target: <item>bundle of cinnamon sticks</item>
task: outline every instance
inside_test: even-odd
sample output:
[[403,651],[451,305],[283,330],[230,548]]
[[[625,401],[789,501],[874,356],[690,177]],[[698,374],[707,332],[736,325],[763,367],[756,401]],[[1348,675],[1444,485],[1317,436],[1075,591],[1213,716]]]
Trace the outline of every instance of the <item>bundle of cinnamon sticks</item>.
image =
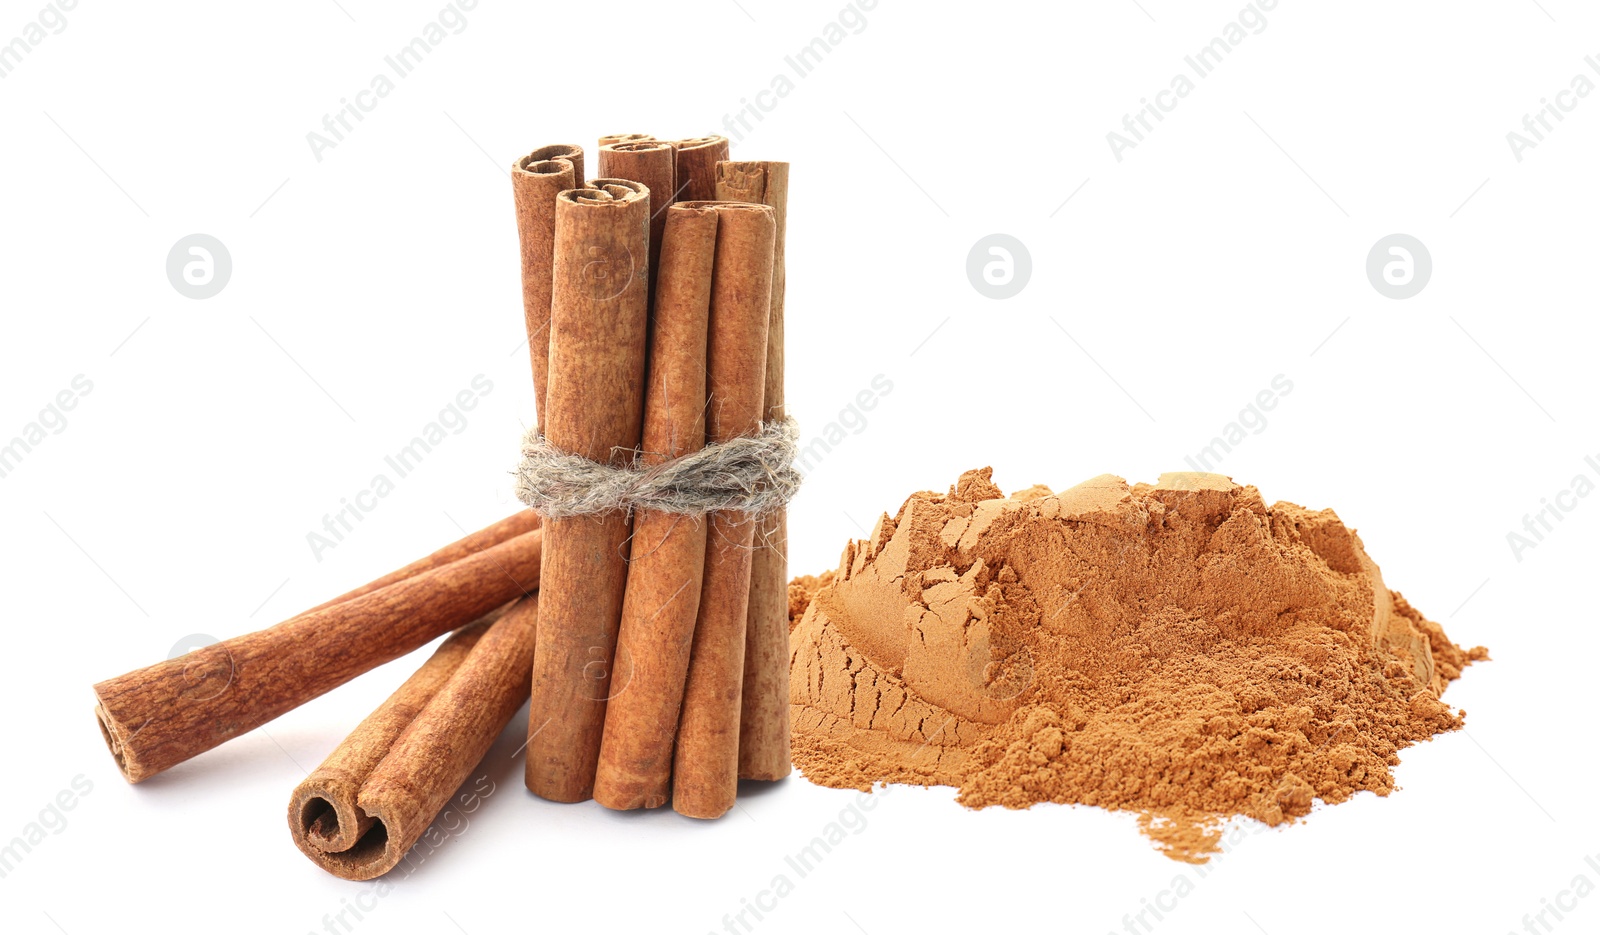
[[[247,634],[94,685],[101,733],[125,778],[136,784],[261,725],[384,663],[450,634],[424,664],[292,792],[287,818],[295,844],[312,862],[346,879],[367,880],[397,868],[530,697],[526,785],[544,798],[624,809],[665,805],[691,817],[716,818],[733,806],[740,779],[778,780],[790,772],[785,518],[781,510],[757,516],[727,511],[698,515],[641,510],[557,517],[522,511],[371,583],[265,630]],[[657,466],[783,420],[783,314],[787,163],[730,161],[725,137],[662,141],[640,133],[601,138],[598,179],[585,182],[582,148],[548,145],[515,162],[513,184],[539,431],[552,446],[601,464]]]
[[[760,430],[764,422],[783,418],[783,245],[788,183],[788,164],[731,162],[722,136],[664,142],[646,134],[619,134],[599,141],[599,178],[583,183],[584,153],[576,146],[546,146],[517,161],[512,174],[523,259],[525,310],[543,438],[557,448],[602,463],[657,465]],[[620,810],[671,804],[684,815],[714,819],[733,807],[740,778],[774,780],[789,773],[787,599],[782,512],[757,517],[725,511],[699,515],[642,510],[547,518],[542,603],[532,684],[526,781],[530,791],[558,802],[595,801]]]

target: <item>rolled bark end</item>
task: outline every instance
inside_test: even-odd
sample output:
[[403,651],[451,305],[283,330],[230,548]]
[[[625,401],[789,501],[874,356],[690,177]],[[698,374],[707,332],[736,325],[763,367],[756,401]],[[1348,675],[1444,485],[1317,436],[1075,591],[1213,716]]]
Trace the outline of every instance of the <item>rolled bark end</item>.
[[571,144],[553,144],[539,148],[515,161],[513,165],[513,173],[520,172],[537,175],[559,174],[565,165],[571,165],[578,184],[582,184],[584,155],[581,147]]
[[605,144],[602,148],[602,152],[608,151],[623,152],[652,152],[665,150],[669,151],[673,150],[672,143],[650,139],[621,141]]
[[103,738],[119,770],[128,782],[135,783],[146,777],[131,760],[123,741],[121,732],[110,715],[102,704],[97,703],[95,707],[95,715]]
[[309,842],[320,849],[348,850],[348,845],[342,843],[349,839],[352,833],[348,830],[351,822],[348,815],[346,821],[340,822],[336,809],[331,801],[319,797],[307,804],[307,808],[302,813],[302,821],[306,822],[314,813],[318,816],[304,825],[303,832]]
[[602,148],[612,144],[652,141],[656,139],[653,135],[644,133],[605,134],[598,139],[598,144]]
[[584,161],[582,148],[568,143],[543,146],[516,160],[511,171],[514,205],[519,239],[525,322],[535,394],[537,421],[543,423],[548,375],[549,337],[553,283],[552,278],[556,200],[559,192],[584,185]]
[[585,187],[570,189],[562,192],[557,196],[559,201],[575,204],[598,204],[611,202],[629,203],[648,198],[648,187],[634,180],[611,178],[598,178],[589,181]]
[[454,634],[293,791],[287,813],[291,835],[298,849],[322,869],[346,880],[369,880],[393,870],[403,861],[485,754],[526,697],[535,646],[537,598],[527,597]]
[[308,848],[324,854],[350,851],[376,825],[376,819],[360,810],[355,803],[358,790],[353,782],[312,778],[296,789],[290,805],[290,816],[298,831],[294,838],[304,851],[315,860],[316,856]]
[[387,824],[378,816],[368,815],[354,804],[355,794],[353,789],[346,794],[306,795],[304,785],[290,805],[290,816],[300,832],[293,836],[299,849],[319,867],[340,878],[353,881],[371,880],[393,869],[404,858],[404,853],[389,833]]
[[563,174],[569,164],[556,160],[546,160],[516,165],[516,171],[535,176],[554,176]]
[[649,271],[652,278],[650,304],[654,308],[654,282],[659,270],[659,259],[667,212],[676,195],[675,149],[671,143],[651,139],[603,144],[599,154],[599,174],[604,177],[634,180],[648,188],[651,215],[650,222]]
[[307,841],[320,849],[337,848],[339,844],[349,836],[340,834],[341,825],[348,828],[350,821],[341,822],[337,813],[337,806],[333,800],[320,796],[314,796],[300,807],[300,831]]
[[358,805],[359,788],[353,781],[311,779],[297,788],[289,806],[289,818],[295,844],[304,855],[323,870],[343,879],[360,882],[377,878],[395,868],[404,858],[411,845],[391,832],[389,823],[378,808],[373,815]]

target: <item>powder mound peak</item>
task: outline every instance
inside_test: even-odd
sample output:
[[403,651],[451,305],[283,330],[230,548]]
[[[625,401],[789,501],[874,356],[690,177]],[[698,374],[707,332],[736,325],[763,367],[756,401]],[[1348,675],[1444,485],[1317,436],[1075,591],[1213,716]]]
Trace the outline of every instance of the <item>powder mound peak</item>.
[[1483,650],[1464,651],[1385,583],[1358,536],[1332,512],[1280,502],[1268,507],[1256,489],[1214,473],[1165,473],[1152,486],[1104,474],[1058,492],[1040,484],[1006,496],[983,468],[963,473],[946,493],[915,492],[893,517],[883,514],[867,539],[848,542],[836,570],[792,584],[791,694],[795,763],[815,783],[866,789],[879,782],[955,785],[963,805],[1025,807],[1042,802],[1080,803],[1139,813],[1142,828],[1170,857],[1200,861],[1217,847],[1221,820],[1244,815],[1275,825],[1307,815],[1314,800],[1339,803],[1357,791],[1392,792],[1397,750],[1463,723],[1438,697]]

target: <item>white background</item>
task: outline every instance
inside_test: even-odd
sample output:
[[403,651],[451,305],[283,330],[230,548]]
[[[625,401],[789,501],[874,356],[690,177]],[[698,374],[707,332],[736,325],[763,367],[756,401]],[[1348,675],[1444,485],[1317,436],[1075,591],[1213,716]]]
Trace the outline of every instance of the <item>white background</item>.
[[[1104,471],[1149,481],[1199,450],[1279,373],[1295,388],[1219,469],[1275,498],[1339,511],[1402,592],[1460,642],[1493,650],[1444,696],[1470,712],[1465,730],[1403,752],[1398,793],[1319,810],[1301,825],[1246,837],[1204,877],[1153,852],[1129,815],[1059,806],[968,812],[944,789],[893,788],[814,872],[800,880],[783,863],[856,799],[792,776],[716,823],[545,802],[521,788],[520,716],[484,763],[497,789],[467,828],[410,877],[378,891],[325,876],[294,850],[283,817],[290,790],[417,662],[399,661],[135,789],[121,781],[92,721],[91,683],[160,659],[189,633],[225,637],[274,623],[511,512],[507,474],[531,407],[508,165],[535,146],[637,130],[668,137],[715,132],[839,14],[838,0],[521,5],[485,0],[340,143],[316,160],[305,138],[439,13],[438,1],[313,0],[275,5],[163,4],[161,10],[87,0],[2,80],[0,441],[9,440],[80,373],[94,389],[0,484],[4,618],[0,844],[18,834],[77,777],[93,789],[0,882],[5,932],[496,932],[510,928],[711,932],[785,871],[796,885],[755,931],[1114,931],[1183,873],[1196,883],[1156,932],[1510,931],[1572,884],[1600,843],[1592,802],[1593,573],[1600,497],[1587,498],[1519,562],[1505,538],[1600,455],[1594,407],[1597,93],[1518,162],[1505,137],[1600,54],[1600,15],[1574,0],[1516,0],[1491,6],[1287,0],[1119,163],[1105,137],[1240,13],[1239,2],[941,5],[884,0],[733,149],[735,157],[791,160],[788,329],[790,408],[814,435],[880,373],[894,389],[814,471],[791,513],[793,570],[818,571],[904,497],[987,463],[1007,490],[1044,482],[1059,489]],[[479,373],[494,383],[479,408],[342,543],[316,560],[305,540]],[[1395,231],[1420,237],[1433,255],[1433,279],[1414,299],[1382,298],[1363,272],[1369,247]],[[990,301],[968,284],[965,256],[979,237],[998,231],[1027,244],[1034,275],[1015,299]],[[168,249],[196,231],[219,237],[233,255],[232,281],[213,299],[183,298],[165,278]],[[22,35],[40,0],[0,2],[0,42]],[[1552,930],[1600,928],[1600,898],[1585,897]],[[360,899],[364,918],[323,919]]]

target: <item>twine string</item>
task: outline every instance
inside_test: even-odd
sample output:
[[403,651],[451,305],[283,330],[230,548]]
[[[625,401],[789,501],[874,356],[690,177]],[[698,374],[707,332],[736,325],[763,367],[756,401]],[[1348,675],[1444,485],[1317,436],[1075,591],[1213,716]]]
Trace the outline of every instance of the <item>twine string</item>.
[[794,463],[798,454],[799,426],[792,417],[763,423],[758,433],[714,444],[660,464],[607,465],[557,448],[534,428],[524,437],[515,485],[517,499],[541,515],[555,518],[640,509],[689,515],[731,510],[759,516],[783,507],[798,491],[802,478]]

